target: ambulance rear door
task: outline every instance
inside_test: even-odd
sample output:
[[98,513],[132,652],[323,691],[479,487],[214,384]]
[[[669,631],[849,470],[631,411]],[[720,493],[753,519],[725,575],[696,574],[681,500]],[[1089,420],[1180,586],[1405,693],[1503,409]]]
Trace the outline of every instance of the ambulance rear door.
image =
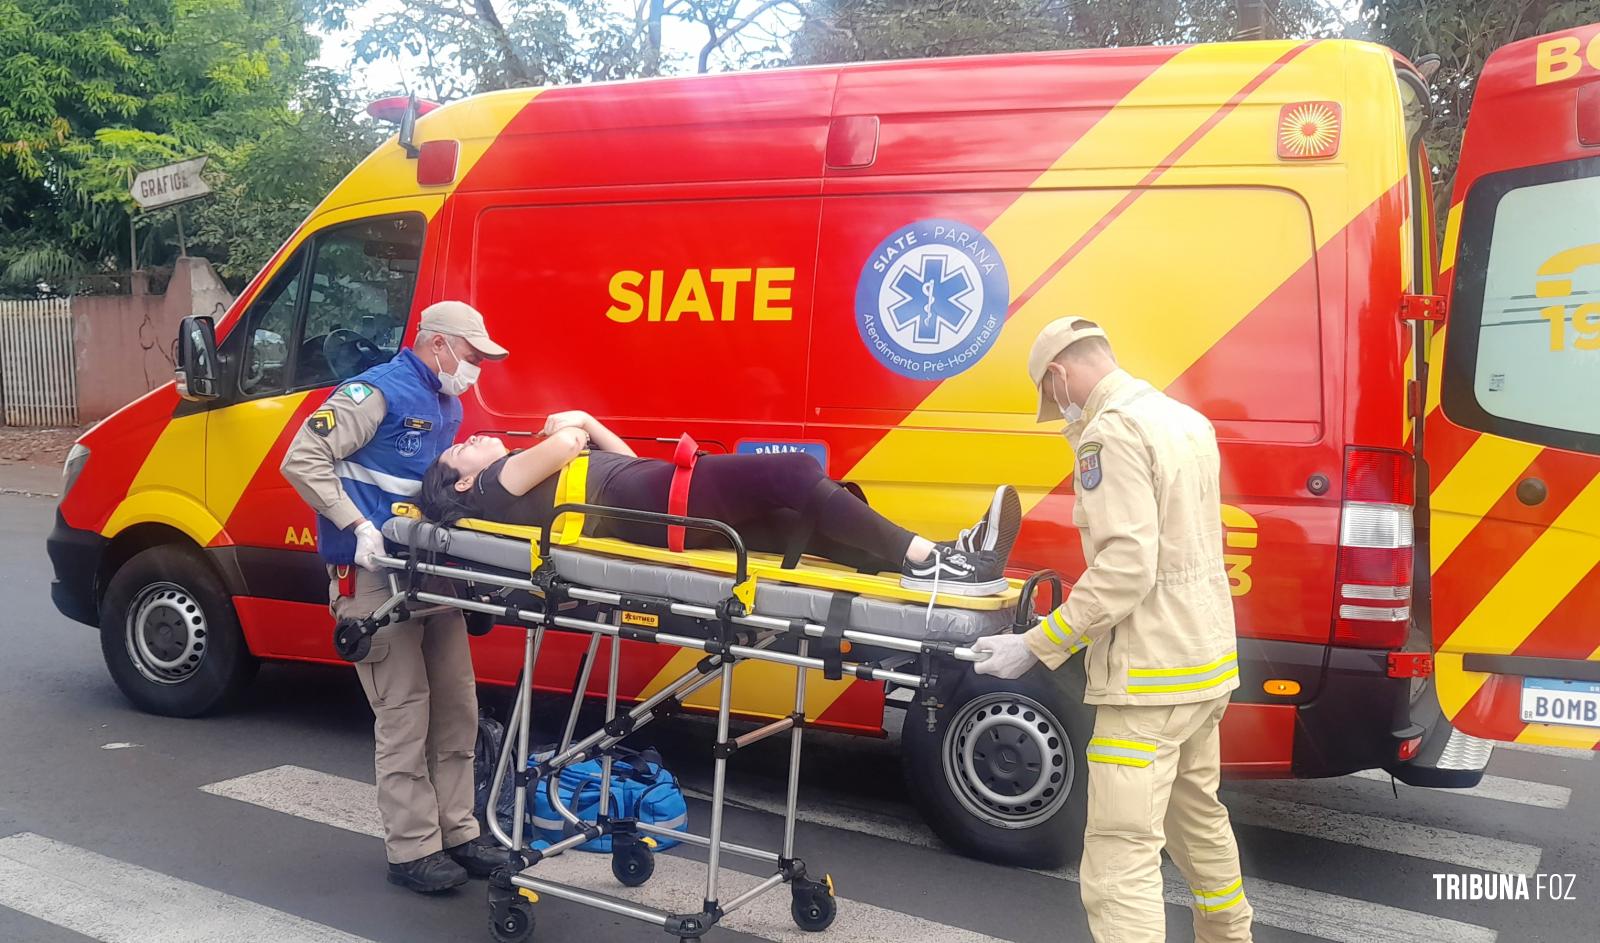
[[1441,266],[1449,320],[1430,357],[1438,386],[1430,404],[1425,445],[1430,469],[1433,626],[1439,702],[1457,730],[1482,738],[1594,749],[1600,740],[1600,25],[1517,42],[1491,55],[1479,81],[1459,162]]

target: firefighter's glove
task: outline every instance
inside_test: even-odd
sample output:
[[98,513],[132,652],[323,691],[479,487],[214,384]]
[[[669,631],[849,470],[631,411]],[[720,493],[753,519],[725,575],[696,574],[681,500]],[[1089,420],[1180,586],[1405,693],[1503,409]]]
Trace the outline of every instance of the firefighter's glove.
[[356,547],[353,561],[362,568],[376,573],[380,568],[375,558],[386,553],[384,540],[379,530],[369,521],[362,520],[355,528]]
[[974,663],[975,670],[980,674],[989,675],[1004,679],[1017,679],[1038,663],[1038,659],[1028,646],[1023,636],[1014,634],[1001,634],[978,639],[971,648],[978,653],[988,653],[989,658]]

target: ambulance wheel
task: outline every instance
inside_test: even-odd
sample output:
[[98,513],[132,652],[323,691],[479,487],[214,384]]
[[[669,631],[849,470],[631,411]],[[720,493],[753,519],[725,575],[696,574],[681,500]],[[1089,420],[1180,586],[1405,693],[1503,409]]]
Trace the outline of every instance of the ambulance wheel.
[[146,549],[127,560],[110,579],[100,605],[101,649],[111,677],[125,696],[141,710],[165,716],[194,717],[222,708],[238,695],[253,677],[258,663],[246,646],[232,603],[219,578],[198,552],[167,544]]
[[628,887],[642,886],[652,877],[655,865],[653,850],[642,839],[619,847],[613,852],[611,866],[613,874],[620,883]]
[[1085,681],[1081,656],[1052,672],[1039,665],[1018,680],[1000,680],[965,670],[953,693],[934,711],[931,731],[928,708],[915,697],[907,709],[902,738],[903,766],[912,800],[939,837],[962,854],[1008,865],[1055,866],[1077,858],[1081,851],[1086,811],[1086,771],[1083,751],[1093,727],[1092,711],[1082,704]]
[[526,903],[518,901],[510,901],[495,905],[491,910],[490,921],[491,937],[498,943],[523,943],[532,937],[535,926],[535,919],[531,906]]

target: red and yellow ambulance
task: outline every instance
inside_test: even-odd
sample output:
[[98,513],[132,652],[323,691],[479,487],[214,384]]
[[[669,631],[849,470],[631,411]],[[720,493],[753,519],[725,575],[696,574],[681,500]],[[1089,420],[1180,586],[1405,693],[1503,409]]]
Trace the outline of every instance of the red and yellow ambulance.
[[[405,344],[421,307],[447,297],[472,302],[512,353],[468,395],[465,431],[524,436],[554,410],[585,408],[651,455],[686,431],[712,451],[806,451],[894,519],[930,535],[953,533],[1002,481],[1018,486],[1028,512],[1012,565],[1079,572],[1069,447],[1055,428],[1036,426],[1024,352],[1042,323],[1072,313],[1104,324],[1126,368],[1203,411],[1215,423],[1223,454],[1227,562],[1237,609],[1242,683],[1226,721],[1224,759],[1234,776],[1322,776],[1383,767],[1412,782],[1462,786],[1480,776],[1490,737],[1594,747],[1600,632],[1600,412],[1596,403],[1600,231],[1585,192],[1600,160],[1600,52],[1592,30],[1510,46],[1484,72],[1445,248],[1454,310],[1446,333],[1437,296],[1423,78],[1389,49],[1352,41],[1263,42],[881,63],[490,93],[430,110],[364,161],[304,222],[217,325],[191,318],[181,335],[186,389],[157,389],[85,434],[70,458],[51,551],[60,610],[99,629],[110,673],[138,706],[188,716],[223,704],[265,659],[335,662],[312,516],[277,472],[287,442],[335,384]],[[1004,683],[973,676],[942,701],[849,680],[815,685],[807,710],[820,726],[879,735],[888,709],[905,709],[903,748],[912,793],[939,832],[965,851],[1038,863],[1067,853],[1082,805],[1083,677],[1074,667]],[[644,697],[681,671],[682,656],[630,652],[624,693]],[[481,680],[511,683],[520,642],[508,631],[474,640]],[[568,687],[579,648],[551,643],[537,682]],[[1056,776],[1045,800],[1023,809],[993,801],[1027,776]],[[748,684],[735,709],[753,717],[789,710]],[[964,750],[976,729],[1017,749]]]

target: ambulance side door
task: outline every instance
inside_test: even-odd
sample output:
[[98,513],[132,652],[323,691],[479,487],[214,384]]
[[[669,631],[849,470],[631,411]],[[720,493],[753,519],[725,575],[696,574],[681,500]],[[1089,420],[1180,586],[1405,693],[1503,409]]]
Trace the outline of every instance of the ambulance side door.
[[1591,748],[1600,742],[1600,68],[1600,25],[1514,43],[1491,56],[1480,79],[1459,162],[1444,264],[1450,311],[1441,355],[1435,350],[1440,409],[1430,416],[1426,449],[1432,470],[1431,559],[1438,689],[1441,705],[1457,728],[1476,737]]
[[314,514],[278,471],[289,441],[337,383],[393,356],[403,339],[412,306],[425,227],[420,213],[400,212],[329,223],[316,229],[297,246],[259,292],[220,346],[224,390],[208,415],[207,503],[225,528],[218,541],[231,544],[250,596],[322,602],[326,582],[315,559],[316,531]]

